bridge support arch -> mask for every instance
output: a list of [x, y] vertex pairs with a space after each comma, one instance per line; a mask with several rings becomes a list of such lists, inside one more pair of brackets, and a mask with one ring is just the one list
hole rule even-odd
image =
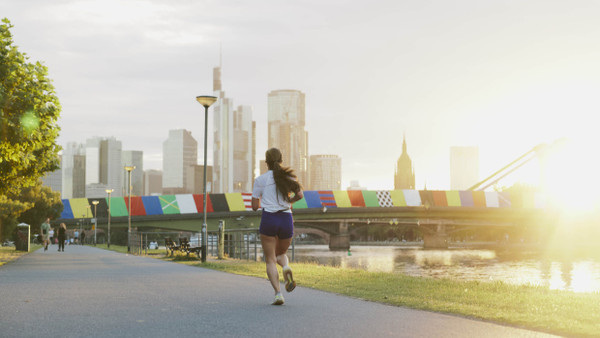
[[448, 249], [448, 237], [447, 229], [446, 225], [441, 222], [435, 222], [433, 223], [420, 224], [419, 227], [423, 230], [424, 248], [429, 249]]
[[350, 234], [348, 230], [349, 226], [349, 221], [340, 221], [337, 225], [337, 231], [333, 231], [334, 234], [331, 234], [330, 237], [329, 246], [330, 250], [335, 251], [349, 250], [350, 246]]

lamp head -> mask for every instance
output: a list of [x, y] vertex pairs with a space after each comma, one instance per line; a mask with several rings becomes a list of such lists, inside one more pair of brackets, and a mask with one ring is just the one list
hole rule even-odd
[[92, 204], [96, 205], [99, 204], [99, 201], [95, 200], [91, 202], [93, 203]]
[[126, 171], [130, 172], [134, 170], [136, 167], [137, 166], [126, 166], [124, 167]]
[[105, 192], [109, 194], [113, 192], [115, 190], [113, 189], [106, 189]]
[[197, 96], [196, 99], [198, 102], [206, 108], [210, 107], [217, 99], [217, 97], [211, 96]]

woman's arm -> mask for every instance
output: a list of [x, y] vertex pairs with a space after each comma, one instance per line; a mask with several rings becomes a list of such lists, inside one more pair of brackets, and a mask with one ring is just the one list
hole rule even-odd
[[304, 197], [302, 190], [299, 190], [299, 191], [295, 193], [293, 197], [290, 199], [290, 203], [294, 203], [294, 202], [298, 201]]
[[253, 197], [252, 200], [252, 207], [253, 211], [257, 211], [260, 207], [260, 199], [256, 198]]

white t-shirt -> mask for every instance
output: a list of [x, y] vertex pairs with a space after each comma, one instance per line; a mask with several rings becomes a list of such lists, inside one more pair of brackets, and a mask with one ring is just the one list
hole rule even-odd
[[291, 212], [291, 205], [277, 189], [272, 170], [270, 170], [256, 178], [254, 185], [252, 196], [254, 198], [259, 198], [261, 201], [261, 207], [268, 212], [277, 212], [282, 210], [286, 210], [285, 212]]

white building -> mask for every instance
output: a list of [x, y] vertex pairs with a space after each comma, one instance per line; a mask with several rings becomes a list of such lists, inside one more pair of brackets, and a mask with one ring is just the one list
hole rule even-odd
[[86, 174], [85, 178], [86, 186], [86, 197], [93, 198], [106, 197], [106, 193], [103, 189], [114, 189], [113, 197], [123, 196], [122, 189], [122, 173], [123, 169], [122, 160], [122, 143], [113, 137], [105, 138], [95, 137], [90, 139], [86, 140]]
[[476, 184], [479, 180], [479, 156], [478, 147], [450, 147], [450, 172], [451, 190], [465, 190]]
[[281, 150], [283, 157], [283, 162], [285, 166], [289, 166], [294, 169], [298, 177], [300, 183], [304, 185], [308, 184], [308, 134], [305, 130], [305, 94], [297, 90], [273, 90], [268, 95], [268, 148], [276, 147]]
[[[135, 166], [135, 169], [131, 172], [132, 194], [133, 195], [139, 196], [143, 195], [144, 189], [144, 180], [143, 157], [143, 151], [122, 151], [122, 163], [123, 167], [128, 166]], [[122, 171], [122, 179], [123, 185], [122, 187], [124, 196], [128, 194], [128, 175], [127, 171], [123, 169]]]
[[198, 143], [192, 136], [190, 131], [183, 129], [177, 130], [170, 130], [168, 139], [163, 142], [163, 193], [175, 194], [178, 193], [186, 193], [187, 179], [187, 167], [192, 166], [197, 164], [198, 150]]
[[218, 99], [213, 105], [214, 136], [213, 150], [212, 193], [251, 192], [254, 178], [255, 160], [254, 150], [255, 144], [254, 126], [252, 119], [252, 107], [246, 105], [240, 106], [234, 111], [233, 106], [233, 100], [226, 97], [221, 85], [221, 68], [216, 66], [213, 70], [213, 86], [214, 94]]
[[341, 162], [342, 162], [340, 157], [336, 155], [310, 155], [310, 190], [341, 190], [341, 177], [342, 173]]

